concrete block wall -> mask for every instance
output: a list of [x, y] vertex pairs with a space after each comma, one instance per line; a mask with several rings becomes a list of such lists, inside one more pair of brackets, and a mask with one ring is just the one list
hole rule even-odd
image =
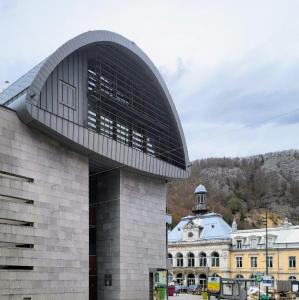
[[120, 299], [125, 300], [145, 300], [149, 299], [149, 274], [150, 270], [162, 268], [166, 268], [166, 226], [165, 222], [166, 206], [166, 184], [164, 180], [144, 175], [121, 169], [120, 174], [120, 220], [121, 224], [120, 229], [120, 283], [121, 287], [120, 294]]
[[[87, 158], [71, 150], [40, 132], [24, 125], [13, 111], [0, 106], [0, 171], [33, 178], [33, 183], [14, 177], [8, 177], [0, 173], [0, 195], [34, 200], [34, 204], [17, 203], [0, 199], [0, 218], [6, 218], [34, 222], [33, 227], [0, 224], [0, 261], [0, 265], [32, 266], [33, 270], [24, 271], [6, 270], [0, 270], [0, 300], [22, 300], [26, 297], [32, 297], [32, 300], [88, 300], [88, 177], [89, 167]], [[18, 248], [14, 245], [18, 243], [28, 243], [33, 244], [35, 248]]]
[[[122, 168], [98, 176], [98, 185], [97, 196], [99, 204], [97, 210], [97, 243], [98, 289], [98, 299], [105, 300], [149, 300], [149, 274], [153, 269], [166, 268], [166, 226], [165, 222], [166, 200], [166, 185], [164, 180], [135, 173]], [[104, 274], [112, 274], [112, 286], [104, 286]]]

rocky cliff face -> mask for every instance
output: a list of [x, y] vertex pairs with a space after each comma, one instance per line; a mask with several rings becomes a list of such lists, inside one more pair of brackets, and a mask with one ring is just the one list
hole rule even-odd
[[180, 181], [176, 181], [169, 184], [168, 193], [168, 206], [176, 221], [182, 216], [189, 214], [193, 204], [193, 192], [196, 185], [202, 183], [207, 186], [208, 192], [209, 205], [211, 210], [221, 213], [227, 221], [231, 222], [234, 217], [238, 218], [241, 228], [260, 227], [262, 224], [262, 220], [266, 206], [270, 212], [270, 221], [273, 225], [281, 223], [284, 217], [288, 217], [293, 223], [299, 223], [299, 151], [295, 150], [286, 151], [263, 154], [245, 158], [210, 158], [193, 162], [191, 175], [188, 179]]

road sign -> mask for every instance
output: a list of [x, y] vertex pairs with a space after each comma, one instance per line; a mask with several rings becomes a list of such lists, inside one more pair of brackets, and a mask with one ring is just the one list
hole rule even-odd
[[259, 275], [255, 277], [255, 281], [258, 282], [262, 282], [263, 281], [263, 277]]
[[274, 281], [272, 277], [270, 276], [263, 276], [263, 278], [262, 282], [264, 287], [272, 287], [274, 283]]

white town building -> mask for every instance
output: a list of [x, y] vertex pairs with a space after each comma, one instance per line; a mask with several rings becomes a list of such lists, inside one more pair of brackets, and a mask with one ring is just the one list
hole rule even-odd
[[230, 259], [229, 254], [231, 242], [230, 235], [232, 231], [231, 227], [224, 221], [222, 215], [212, 212], [208, 212], [206, 199], [207, 191], [203, 185], [199, 185], [195, 190], [195, 206], [193, 210], [194, 215], [183, 217], [173, 230], [168, 234], [168, 253], [170, 277], [175, 281], [181, 284], [186, 285], [196, 284], [202, 287], [206, 287], [206, 279], [209, 274], [217, 273], [219, 275], [225, 277], [229, 277]]

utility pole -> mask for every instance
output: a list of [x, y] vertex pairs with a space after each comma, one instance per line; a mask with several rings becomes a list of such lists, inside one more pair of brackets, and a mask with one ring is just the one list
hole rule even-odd
[[[266, 233], [265, 248], [266, 264], [266, 276], [268, 276], [269, 269], [268, 254], [268, 215], [267, 206], [266, 208], [266, 212], [265, 223]], [[268, 297], [268, 285], [266, 288], [266, 293]]]

